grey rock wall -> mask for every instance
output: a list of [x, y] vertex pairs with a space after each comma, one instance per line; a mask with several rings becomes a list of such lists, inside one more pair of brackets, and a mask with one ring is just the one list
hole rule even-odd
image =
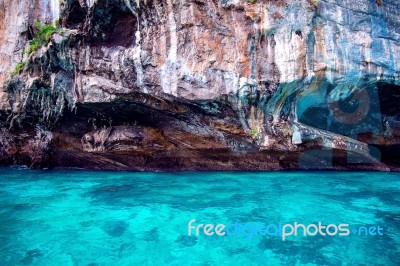
[[[117, 137], [129, 131], [123, 124], [136, 123], [166, 132], [173, 128], [186, 136], [188, 142], [174, 144], [177, 150], [193, 144], [192, 134], [212, 139], [210, 146], [224, 148], [234, 152], [256, 150], [302, 151], [311, 145], [360, 153], [368, 157], [369, 145], [397, 145], [399, 141], [399, 119], [397, 109], [392, 107], [399, 95], [396, 91], [400, 82], [400, 2], [393, 0], [376, 1], [372, 0], [343, 1], [333, 0], [310, 1], [306, 0], [244, 1], [211, 1], [169, 0], [125, 1], [97, 0], [86, 1], [67, 0], [62, 9], [60, 22], [64, 30], [53, 36], [51, 42], [37, 52], [23, 58], [15, 53], [27, 45], [26, 26], [17, 29], [18, 22], [10, 20], [8, 36], [13, 36], [13, 50], [1, 39], [0, 50], [14, 62], [25, 59], [27, 63], [22, 73], [5, 82], [6, 77], [12, 68], [5, 58], [0, 61], [0, 66], [3, 71], [3, 87], [8, 94], [2, 93], [0, 107], [8, 116], [5, 126], [20, 128], [27, 124], [53, 131], [60, 127], [66, 113], [73, 113], [82, 106], [102, 115]], [[40, 2], [39, 6], [50, 9], [50, 15], [44, 15], [47, 11], [30, 14], [22, 3], [18, 8], [23, 25], [28, 25], [33, 18], [51, 21], [58, 15], [54, 2]], [[118, 121], [116, 113], [123, 112], [121, 101], [144, 107], [127, 114], [149, 116], [149, 126], [135, 116]], [[119, 143], [115, 139], [99, 141], [101, 148], [91, 146], [83, 139], [82, 152], [100, 151], [107, 153], [103, 143]], [[97, 129], [86, 125], [75, 133], [81, 137], [93, 134]], [[174, 116], [169, 125], [164, 125], [156, 116]], [[4, 16], [10, 16], [12, 6], [4, 4]], [[152, 129], [148, 129], [149, 139], [156, 138]], [[183, 112], [189, 121], [179, 118]], [[96, 133], [96, 138], [106, 135]], [[83, 120], [95, 118], [84, 116]]]

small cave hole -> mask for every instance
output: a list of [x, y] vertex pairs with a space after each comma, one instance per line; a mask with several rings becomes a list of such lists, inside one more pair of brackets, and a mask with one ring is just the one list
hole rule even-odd
[[295, 34], [301, 37], [302, 39], [302, 31], [298, 30], [294, 32], [296, 33]]

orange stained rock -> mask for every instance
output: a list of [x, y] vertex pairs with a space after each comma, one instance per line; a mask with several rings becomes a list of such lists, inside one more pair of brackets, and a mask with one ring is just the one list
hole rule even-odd
[[246, 16], [250, 18], [255, 21], [256, 20], [259, 18], [258, 5], [254, 4], [249, 4], [251, 5], [246, 5], [245, 8]]

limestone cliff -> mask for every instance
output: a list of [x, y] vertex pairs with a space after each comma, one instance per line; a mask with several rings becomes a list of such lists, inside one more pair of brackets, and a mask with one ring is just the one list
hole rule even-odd
[[[396, 0], [272, 0], [268, 1], [208, 0], [101, 0], [31, 1], [5, 1], [0, 2], [0, 39], [0, 67], [4, 93], [0, 92], [1, 108], [0, 160], [5, 164], [28, 164], [32, 167], [74, 167], [107, 169], [170, 170], [326, 168], [355, 168], [396, 169], [399, 163], [396, 158], [400, 137], [400, 111], [397, 103], [400, 96], [400, 3]], [[34, 38], [38, 30], [33, 23], [35, 19], [60, 26], [46, 43], [31, 53], [28, 41]], [[20, 69], [11, 73], [20, 60]]]

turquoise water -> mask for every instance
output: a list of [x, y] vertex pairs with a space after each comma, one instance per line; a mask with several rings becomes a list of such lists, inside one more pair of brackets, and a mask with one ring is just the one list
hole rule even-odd
[[[252, 173], [139, 173], [40, 171], [0, 169], [0, 265], [154, 265], [390, 265], [400, 265], [400, 174], [392, 173], [292, 172]], [[188, 222], [195, 218], [197, 223], [244, 223], [249, 222], [282, 223], [349, 223], [351, 229], [364, 225], [368, 227], [378, 225], [383, 228], [383, 235], [367, 236], [352, 233], [348, 236], [307, 236], [289, 237], [283, 242], [280, 237], [256, 235], [252, 237], [232, 236], [188, 236]]]

